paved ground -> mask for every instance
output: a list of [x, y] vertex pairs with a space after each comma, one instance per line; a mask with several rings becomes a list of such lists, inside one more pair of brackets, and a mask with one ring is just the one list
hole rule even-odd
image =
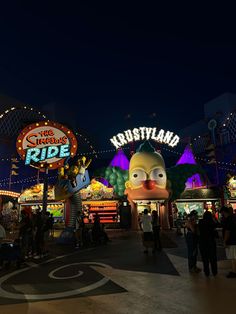
[[0, 272], [0, 313], [4, 314], [13, 313], [48, 313], [52, 314], [57, 313], [123, 313], [185, 313], [189, 314], [202, 313], [233, 313], [236, 308], [235, 298], [236, 294], [236, 279], [226, 279], [225, 275], [229, 268], [229, 263], [225, 259], [223, 247], [218, 247], [219, 265], [219, 275], [215, 278], [205, 278], [203, 274], [189, 275], [187, 267], [186, 251], [184, 237], [176, 236], [174, 232], [163, 233], [164, 250], [153, 255], [144, 256], [139, 234], [123, 231], [111, 231], [112, 242], [107, 245], [75, 252], [74, 247], [51, 244], [51, 253], [49, 258], [39, 262], [31, 261], [19, 270], [12, 269]]

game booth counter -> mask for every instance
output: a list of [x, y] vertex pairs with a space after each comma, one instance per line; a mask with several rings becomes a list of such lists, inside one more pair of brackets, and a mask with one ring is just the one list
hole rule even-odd
[[224, 188], [224, 194], [225, 204], [233, 208], [233, 212], [236, 213], [236, 176], [229, 176], [226, 186]]
[[175, 200], [172, 204], [173, 215], [174, 219], [174, 224], [176, 219], [185, 219], [188, 214], [193, 210], [197, 211], [199, 218], [201, 218], [206, 210], [211, 211], [218, 220], [219, 216], [219, 211], [222, 205], [221, 190], [217, 187], [208, 188], [204, 187], [199, 188], [191, 189], [186, 189], [181, 195], [179, 199]]
[[[31, 213], [35, 212], [38, 207], [42, 212], [43, 206], [43, 184], [37, 184], [33, 186], [29, 188], [28, 188], [21, 193], [18, 199], [19, 206], [19, 210], [25, 210], [30, 213]], [[55, 200], [55, 190], [54, 186], [50, 185], [48, 186], [47, 199], [47, 211], [51, 214], [53, 215], [54, 221], [54, 226], [59, 228], [60, 227], [64, 227], [65, 215], [65, 202], [63, 201], [59, 201]]]
[[95, 179], [92, 179], [90, 184], [85, 188], [80, 191], [82, 202], [82, 213], [84, 217], [84, 222], [87, 224], [91, 224], [94, 222], [94, 218], [96, 214], [100, 216], [100, 222], [114, 228], [119, 226], [120, 221], [119, 210], [119, 200], [115, 193], [113, 187], [109, 187]]

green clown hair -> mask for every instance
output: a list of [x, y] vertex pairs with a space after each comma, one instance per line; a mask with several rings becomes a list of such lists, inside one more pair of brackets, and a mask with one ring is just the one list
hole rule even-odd
[[145, 142], [141, 144], [137, 150], [137, 152], [156, 152], [154, 147], [152, 146], [148, 140], [145, 141]]

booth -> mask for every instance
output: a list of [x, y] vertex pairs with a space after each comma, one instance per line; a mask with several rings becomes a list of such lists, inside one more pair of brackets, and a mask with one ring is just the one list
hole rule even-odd
[[96, 214], [100, 216], [100, 222], [106, 224], [116, 224], [120, 222], [119, 213], [119, 200], [115, 199], [114, 190], [112, 187], [107, 187], [102, 183], [92, 178], [90, 185], [86, 188], [80, 191], [82, 202], [82, 209], [85, 223], [94, 223], [94, 218]]
[[0, 219], [2, 224], [6, 230], [13, 230], [19, 219], [19, 213], [17, 200], [20, 194], [20, 193], [15, 192], [6, 190], [0, 190]]
[[215, 187], [216, 188], [205, 188], [201, 187], [203, 188], [187, 189], [181, 194], [181, 198], [176, 200], [172, 205], [174, 221], [178, 218], [185, 218], [192, 210], [196, 210], [198, 214], [199, 218], [201, 218], [206, 210], [211, 211], [218, 219], [219, 212], [221, 205], [221, 194], [219, 188]]
[[[24, 209], [28, 212], [33, 213], [39, 207], [41, 211], [42, 210], [43, 204], [42, 205], [43, 197], [43, 184], [38, 184], [36, 185], [31, 187], [23, 191], [23, 192], [19, 197], [18, 202], [20, 206], [20, 211]], [[47, 206], [47, 210], [51, 215], [52, 213], [54, 219], [54, 223], [64, 224], [65, 205], [63, 201], [56, 201], [55, 199], [54, 186], [49, 186], [48, 191], [47, 200], [48, 198]]]
[[235, 214], [236, 212], [236, 176], [231, 176], [233, 177], [230, 177], [227, 183], [227, 192], [228, 192], [226, 197], [226, 201], [227, 205], [232, 207]]

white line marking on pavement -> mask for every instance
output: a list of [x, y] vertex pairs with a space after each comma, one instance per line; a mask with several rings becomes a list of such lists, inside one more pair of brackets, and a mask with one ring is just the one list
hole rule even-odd
[[71, 263], [73, 264], [68, 264], [57, 268], [49, 273], [48, 276], [49, 277], [53, 279], [60, 280], [70, 279], [78, 277], [83, 275], [85, 273], [82, 271], [78, 271], [78, 273], [74, 275], [70, 276], [63, 277], [61, 276], [55, 276], [54, 274], [60, 270], [74, 265], [78, 265], [81, 263]]
[[[32, 294], [14, 293], [7, 291], [3, 289], [2, 284], [7, 280], [12, 277], [28, 270], [38, 266], [33, 265], [24, 269], [18, 270], [12, 273], [6, 275], [0, 278], [0, 296], [6, 298], [22, 300], [46, 300], [55, 299], [73, 296], [88, 292], [89, 291], [96, 289], [106, 284], [110, 279], [106, 277], [105, 277], [98, 281], [85, 287], [61, 292], [46, 294]], [[77, 265], [81, 264], [98, 266], [110, 269], [112, 269], [113, 268], [109, 265], [105, 264], [96, 262], [81, 262]]]

